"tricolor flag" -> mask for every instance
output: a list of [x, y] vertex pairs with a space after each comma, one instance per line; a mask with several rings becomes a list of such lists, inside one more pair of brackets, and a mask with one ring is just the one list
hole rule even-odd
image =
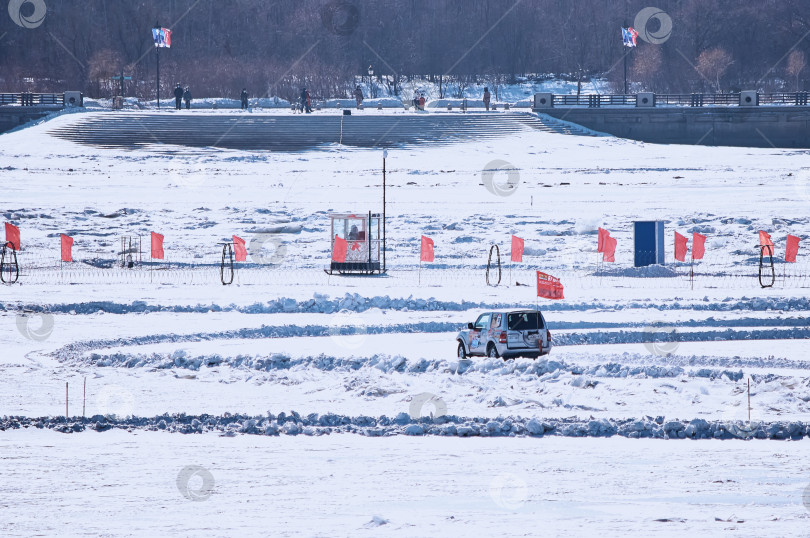
[[622, 37], [624, 46], [632, 48], [637, 46], [637, 39], [638, 33], [632, 26], [627, 28], [622, 28]]
[[152, 28], [153, 39], [155, 47], [161, 47], [170, 48], [171, 44], [171, 30], [166, 28]]

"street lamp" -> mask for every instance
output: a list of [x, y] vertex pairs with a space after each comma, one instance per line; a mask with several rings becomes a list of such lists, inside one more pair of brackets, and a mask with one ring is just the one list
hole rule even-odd
[[371, 95], [372, 99], [376, 97], [373, 85], [373, 78], [374, 70], [372, 65], [370, 64], [367, 71], [369, 76], [369, 91]]

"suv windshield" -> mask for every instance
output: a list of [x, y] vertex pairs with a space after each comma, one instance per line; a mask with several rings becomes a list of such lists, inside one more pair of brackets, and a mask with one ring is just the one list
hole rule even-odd
[[510, 313], [508, 316], [508, 329], [517, 331], [536, 330], [543, 328], [543, 321], [538, 312], [524, 312], [522, 313]]

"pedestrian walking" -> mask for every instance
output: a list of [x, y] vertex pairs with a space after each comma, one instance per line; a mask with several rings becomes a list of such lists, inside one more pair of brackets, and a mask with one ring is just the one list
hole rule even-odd
[[355, 90], [354, 94], [356, 101], [356, 107], [359, 109], [362, 103], [364, 98], [363, 93], [360, 86], [358, 85]]
[[181, 109], [181, 104], [184, 92], [182, 88], [180, 83], [178, 82], [175, 89], [174, 90], [174, 94], [176, 101], [176, 109], [179, 110]]
[[190, 109], [190, 104], [192, 97], [190, 90], [191, 89], [187, 86], [184, 91], [182, 95], [185, 102], [185, 107], [186, 109]]
[[485, 105], [486, 111], [489, 111], [491, 98], [491, 95], [488, 89], [489, 88], [485, 86], [483, 96], [483, 101]]
[[248, 109], [248, 93], [246, 89], [247, 88], [243, 88], [240, 95], [241, 105], [241, 109]]

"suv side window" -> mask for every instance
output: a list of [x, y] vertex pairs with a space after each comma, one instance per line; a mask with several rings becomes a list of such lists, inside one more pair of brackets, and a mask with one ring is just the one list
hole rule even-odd
[[496, 329], [501, 327], [502, 321], [502, 314], [493, 314], [492, 319], [492, 323], [490, 324], [490, 328], [492, 329]]
[[482, 314], [474, 324], [474, 330], [484, 331], [488, 329], [488, 322], [491, 314]]

